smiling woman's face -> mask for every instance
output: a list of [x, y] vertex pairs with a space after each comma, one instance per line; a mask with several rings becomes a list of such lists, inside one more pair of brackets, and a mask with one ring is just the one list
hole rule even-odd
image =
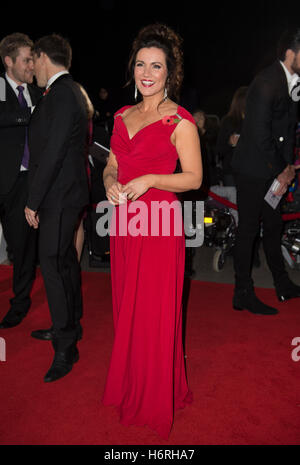
[[149, 97], [161, 93], [163, 97], [168, 72], [165, 53], [162, 49], [155, 47], [141, 48], [137, 53], [134, 71], [134, 77], [137, 88], [144, 97]]

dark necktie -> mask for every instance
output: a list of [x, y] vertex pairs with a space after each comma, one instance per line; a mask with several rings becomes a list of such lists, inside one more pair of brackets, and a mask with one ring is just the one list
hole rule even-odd
[[[26, 130], [25, 137], [24, 152], [21, 164], [22, 163], [23, 166], [27, 169], [28, 169], [29, 163], [29, 155], [28, 138], [27, 127]], [[24, 88], [23, 86], [17, 86], [17, 90], [19, 91], [18, 99], [19, 103], [22, 108], [28, 108], [28, 106], [25, 98], [23, 94]]]

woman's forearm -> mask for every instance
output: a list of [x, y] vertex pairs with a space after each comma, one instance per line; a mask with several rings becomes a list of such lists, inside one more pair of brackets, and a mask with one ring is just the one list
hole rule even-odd
[[177, 173], [164, 175], [158, 174], [151, 174], [151, 187], [172, 192], [176, 192], [178, 193], [196, 189], [200, 188], [202, 181], [202, 174], [198, 174], [190, 172], [184, 172], [182, 173]]
[[103, 173], [103, 181], [106, 191], [113, 183], [117, 182], [117, 179], [118, 171], [114, 166], [108, 165], [107, 165], [104, 170]]

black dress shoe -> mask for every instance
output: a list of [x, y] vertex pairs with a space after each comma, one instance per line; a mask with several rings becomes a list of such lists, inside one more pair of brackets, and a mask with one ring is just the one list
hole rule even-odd
[[[32, 331], [31, 336], [37, 339], [50, 341], [48, 340], [53, 340], [54, 335], [54, 331], [52, 326], [51, 328], [47, 329], [43, 329]], [[77, 341], [82, 339], [82, 328], [83, 327], [79, 326], [77, 334]]]
[[32, 331], [31, 336], [37, 339], [44, 340], [52, 340], [53, 338], [53, 329], [52, 327], [48, 329], [43, 329]]
[[289, 280], [288, 282], [281, 286], [276, 286], [276, 293], [279, 301], [282, 302], [286, 301], [292, 298], [300, 297], [300, 287]]
[[245, 309], [255, 314], [274, 315], [278, 313], [278, 310], [265, 304], [257, 298], [253, 289], [235, 289], [233, 300], [233, 308], [236, 310], [243, 310]]
[[14, 327], [20, 324], [24, 318], [27, 314], [27, 312], [23, 313], [17, 313], [12, 309], [9, 310], [9, 311], [3, 319], [0, 324], [0, 329], [6, 329]]
[[46, 383], [55, 381], [63, 377], [69, 373], [72, 369], [74, 364], [79, 360], [79, 353], [76, 347], [72, 351], [72, 356], [67, 352], [56, 352], [51, 366], [44, 378], [44, 382]]
[[4, 320], [3, 319], [1, 323], [0, 324], [0, 329], [6, 329], [14, 327], [21, 323], [22, 319], [21, 320], [12, 322]]

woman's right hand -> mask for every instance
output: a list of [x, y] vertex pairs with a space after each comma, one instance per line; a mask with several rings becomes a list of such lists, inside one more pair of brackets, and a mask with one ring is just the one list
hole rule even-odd
[[107, 198], [110, 203], [115, 206], [127, 202], [127, 196], [123, 192], [123, 188], [124, 186], [117, 181], [118, 177], [118, 165], [117, 160], [111, 149], [110, 151], [106, 166], [103, 173], [103, 180]]
[[106, 190], [106, 194], [107, 198], [112, 205], [117, 205], [125, 203], [127, 200], [127, 196], [122, 192], [123, 186], [118, 182], [114, 182], [109, 185]]

